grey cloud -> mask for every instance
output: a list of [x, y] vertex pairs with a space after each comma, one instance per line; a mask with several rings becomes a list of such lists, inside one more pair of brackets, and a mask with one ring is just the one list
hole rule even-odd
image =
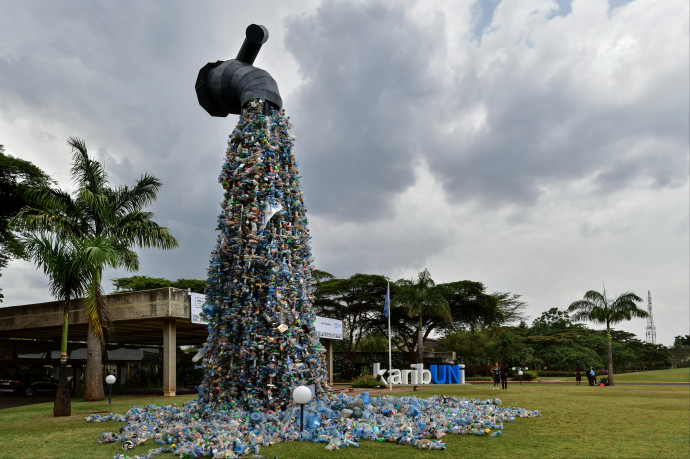
[[416, 123], [426, 108], [427, 95], [437, 90], [429, 70], [430, 63], [438, 47], [444, 47], [436, 38], [443, 35], [443, 23], [440, 18], [428, 26], [415, 24], [401, 6], [378, 2], [362, 5], [328, 2], [312, 16], [294, 19], [287, 24], [286, 47], [297, 59], [305, 81], [295, 97], [292, 111], [299, 114], [295, 132], [298, 138], [298, 154], [304, 175], [310, 178], [304, 185], [310, 210], [333, 219], [345, 214], [356, 221], [376, 220], [391, 216], [390, 199], [406, 188], [413, 179], [413, 161], [421, 133]]

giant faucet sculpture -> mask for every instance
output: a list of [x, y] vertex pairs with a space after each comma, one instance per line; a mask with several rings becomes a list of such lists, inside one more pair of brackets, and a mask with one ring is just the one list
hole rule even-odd
[[204, 374], [198, 398], [208, 405], [231, 408], [235, 406], [252, 410], [279, 410], [291, 402], [292, 389], [299, 385], [313, 385], [318, 391], [326, 380], [322, 355], [324, 351], [314, 330], [312, 268], [306, 213], [300, 188], [297, 165], [292, 153], [292, 140], [276, 82], [267, 72], [251, 65], [269, 34], [264, 26], [250, 25], [246, 31], [246, 38], [236, 59], [207, 64], [200, 71], [195, 85], [200, 105], [213, 116], [240, 114], [238, 124], [229, 138], [226, 159], [219, 180], [225, 191], [217, 228], [220, 233], [211, 257], [204, 310], [210, 322], [207, 340], [197, 357]]
[[268, 40], [268, 31], [264, 26], [253, 24], [246, 28], [246, 37], [242, 46], [235, 59], [226, 61], [219, 61], [205, 65], [200, 71], [195, 86], [199, 103], [211, 116], [224, 117], [230, 114], [241, 114], [241, 110], [253, 99], [264, 100], [264, 111], [268, 114], [271, 109], [282, 109], [282, 102], [276, 82], [267, 71], [251, 66], [262, 46]]

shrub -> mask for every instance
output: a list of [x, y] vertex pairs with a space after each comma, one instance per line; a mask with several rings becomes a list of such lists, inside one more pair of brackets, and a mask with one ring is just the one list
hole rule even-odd
[[373, 375], [364, 375], [359, 378], [355, 379], [351, 382], [351, 387], [362, 388], [370, 388], [385, 387], [382, 381], [380, 376], [374, 379]]
[[465, 379], [476, 381], [493, 381], [493, 376], [472, 376]]
[[[557, 370], [539, 370], [537, 374], [541, 377], [575, 377], [575, 371]], [[583, 374], [584, 374], [584, 370], [580, 370]]]
[[512, 379], [514, 381], [530, 381], [535, 380], [537, 379], [537, 375], [535, 371], [523, 371], [523, 373], [522, 377], [519, 376], [516, 371]]

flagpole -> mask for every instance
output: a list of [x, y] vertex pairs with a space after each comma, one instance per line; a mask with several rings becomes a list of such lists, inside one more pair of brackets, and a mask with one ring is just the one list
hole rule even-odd
[[392, 392], [393, 385], [390, 377], [392, 370], [392, 351], [391, 340], [390, 311], [390, 302], [389, 283], [388, 281], [387, 291], [386, 302], [388, 306], [387, 310], [388, 314], [387, 313], [388, 321], [388, 340], [389, 362], [389, 373], [388, 371], [389, 379], [389, 383], [390, 391]]

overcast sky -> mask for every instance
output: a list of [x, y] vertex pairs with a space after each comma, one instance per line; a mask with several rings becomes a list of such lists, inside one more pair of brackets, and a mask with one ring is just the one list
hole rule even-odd
[[[205, 278], [223, 188], [216, 182], [236, 116], [212, 118], [198, 105], [194, 85], [198, 71], [205, 63], [234, 58], [250, 23], [265, 24], [271, 36], [254, 63], [276, 78], [297, 139], [294, 152], [299, 163], [316, 267], [344, 278], [358, 272], [383, 274], [395, 280], [428, 268], [437, 283], [467, 279], [484, 282], [489, 292], [516, 292], [528, 303], [529, 323], [550, 307], [565, 308], [588, 290], [605, 288], [610, 295], [633, 291], [646, 300], [651, 290], [657, 341], [670, 346], [675, 335], [690, 334], [689, 161], [689, 8], [687, 0], [363, 1], [169, 1], [149, 2], [0, 0], [0, 141], [8, 153], [31, 161], [55, 178], [63, 189], [71, 189], [69, 135], [85, 138], [90, 153], [105, 164], [113, 185], [132, 185], [144, 171], [159, 177], [164, 185], [152, 210], [181, 242], [176, 251], [141, 250], [141, 274], [169, 278]], [[13, 262], [2, 272], [3, 306], [51, 301], [44, 276], [27, 262]], [[646, 319], [636, 319], [618, 326], [645, 338]], [[113, 270], [104, 273], [106, 290], [113, 290], [110, 279], [132, 274]]]

